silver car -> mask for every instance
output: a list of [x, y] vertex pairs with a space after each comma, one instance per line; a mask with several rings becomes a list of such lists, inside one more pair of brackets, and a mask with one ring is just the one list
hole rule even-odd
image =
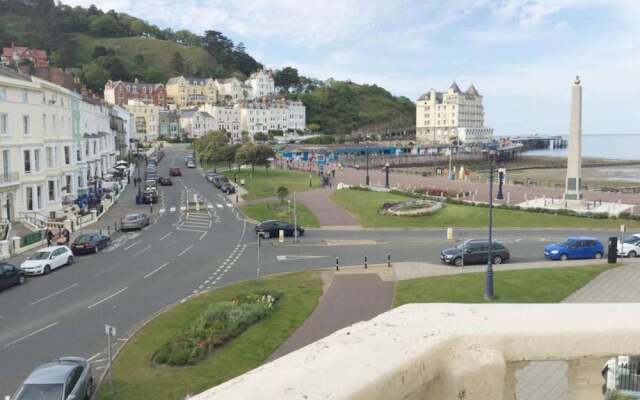
[[34, 370], [27, 378], [10, 399], [13, 400], [29, 400], [33, 399], [44, 400], [83, 400], [88, 399], [92, 396], [94, 387], [91, 366], [87, 360], [79, 357], [64, 357], [41, 365]]
[[131, 214], [127, 214], [121, 221], [121, 230], [141, 229], [146, 226], [148, 226], [150, 223], [149, 217], [142, 213], [135, 213]]

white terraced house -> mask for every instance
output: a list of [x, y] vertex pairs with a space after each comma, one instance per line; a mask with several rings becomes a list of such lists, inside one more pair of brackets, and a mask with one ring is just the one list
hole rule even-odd
[[259, 99], [265, 97], [272, 97], [275, 93], [275, 83], [272, 72], [271, 70], [263, 71], [265, 70], [258, 70], [250, 75], [248, 79], [244, 82], [250, 89], [249, 96], [246, 97], [249, 99]]

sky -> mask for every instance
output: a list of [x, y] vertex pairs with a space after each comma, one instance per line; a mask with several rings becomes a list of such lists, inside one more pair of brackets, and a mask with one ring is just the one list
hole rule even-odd
[[248, 53], [269, 68], [296, 67], [302, 75], [323, 79], [331, 78], [378, 85], [397, 95], [405, 96], [414, 101], [431, 88], [444, 91], [455, 80], [464, 91], [472, 82], [484, 97], [485, 125], [493, 127], [497, 135], [516, 134], [564, 134], [568, 133], [571, 86], [578, 73], [583, 83], [583, 130], [584, 134], [640, 133], [640, 129], [633, 115], [639, 115], [633, 99], [640, 99], [640, 0], [301, 0], [63, 0], [65, 4], [87, 6], [94, 3], [105, 11], [111, 9], [133, 15], [163, 28], [188, 29], [199, 34], [211, 29], [220, 31], [235, 42], [244, 42]]

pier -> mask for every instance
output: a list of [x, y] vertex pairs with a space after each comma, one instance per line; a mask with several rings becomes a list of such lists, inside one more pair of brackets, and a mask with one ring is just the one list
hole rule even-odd
[[567, 148], [567, 140], [561, 136], [542, 136], [534, 135], [532, 136], [516, 136], [506, 138], [512, 143], [517, 143], [522, 144], [522, 151], [545, 149], [552, 149]]

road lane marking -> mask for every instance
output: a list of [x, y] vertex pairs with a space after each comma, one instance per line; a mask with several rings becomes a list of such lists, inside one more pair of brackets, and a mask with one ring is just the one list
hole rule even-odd
[[327, 256], [302, 255], [279, 255], [275, 258], [279, 261], [292, 261], [308, 259], [326, 258]]
[[179, 257], [181, 256], [190, 250], [193, 246], [193, 244], [191, 244], [177, 255]]
[[234, 207], [232, 203], [226, 203], [227, 207], [232, 208]]
[[56, 321], [44, 327], [39, 329], [8, 343], [3, 346], [3, 348], [7, 348], [28, 338], [42, 332], [55, 326], [60, 322]]
[[127, 250], [140, 243], [141, 243], [141, 241], [137, 241], [128, 246], [123, 249], [123, 250]]
[[160, 238], [159, 240], [161, 241], [165, 239], [174, 233], [172, 232], [170, 232]]
[[186, 232], [203, 233], [208, 231], [199, 230], [189, 229], [177, 228], [177, 230], [182, 232]]
[[166, 209], [165, 208], [161, 208], [159, 211], [160, 214], [162, 214], [166, 212]]
[[94, 355], [87, 359], [87, 361], [91, 362], [92, 361], [101, 355], [102, 355], [101, 351], [100, 353], [98, 353]]
[[199, 240], [202, 240], [208, 233], [208, 231], [204, 232], [199, 238]]
[[208, 204], [207, 207], [208, 209], [212, 209], [215, 207], [211, 204]]
[[173, 213], [174, 212], [176, 211], [176, 207], [171, 207], [169, 211]]
[[132, 256], [135, 257], [150, 249], [152, 246], [153, 245], [148, 245], [148, 246], [139, 251]]
[[55, 292], [49, 295], [39, 299], [31, 303], [31, 305], [34, 305], [51, 298], [66, 291], [78, 286], [78, 283], [74, 283], [74, 284]]
[[180, 209], [181, 211], [185, 211], [186, 210], [186, 206], [181, 206]]
[[91, 309], [107, 301], [123, 292], [128, 289], [128, 286], [114, 293], [91, 305], [87, 307], [87, 309]]
[[144, 276], [144, 280], [145, 279], [151, 276], [157, 272], [161, 270], [171, 263], [167, 262], [165, 263]]
[[218, 204], [215, 205], [219, 208], [224, 208], [224, 206], [223, 205], [218, 203]]

